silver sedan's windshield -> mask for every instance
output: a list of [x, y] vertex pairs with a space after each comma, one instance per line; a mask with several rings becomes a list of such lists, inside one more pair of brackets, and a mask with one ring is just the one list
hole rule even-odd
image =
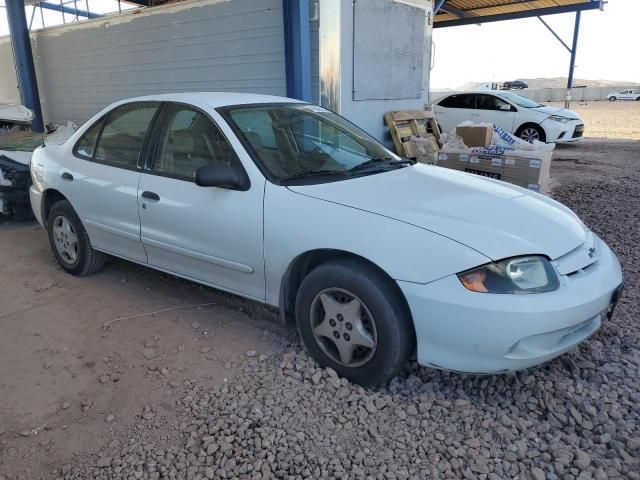
[[340, 116], [320, 107], [310, 104], [290, 104], [266, 104], [237, 106], [224, 109], [225, 116], [237, 132], [251, 148], [255, 154], [256, 160], [272, 177], [281, 180], [304, 176], [341, 174], [368, 169], [380, 162], [379, 169], [387, 168], [391, 164], [401, 164], [403, 160], [370, 136]]

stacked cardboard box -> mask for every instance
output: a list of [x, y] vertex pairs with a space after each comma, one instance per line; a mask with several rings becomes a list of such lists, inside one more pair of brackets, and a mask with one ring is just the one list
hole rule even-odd
[[506, 150], [499, 148], [456, 148], [452, 147], [440, 152], [438, 156], [437, 165], [500, 180], [542, 193], [547, 194], [549, 186], [552, 150], [535, 151], [519, 150]]

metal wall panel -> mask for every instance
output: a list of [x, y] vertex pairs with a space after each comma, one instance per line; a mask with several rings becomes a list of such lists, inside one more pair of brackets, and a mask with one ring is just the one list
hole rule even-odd
[[393, 100], [421, 98], [424, 89], [423, 80], [424, 67], [423, 63], [425, 38], [425, 9], [383, 0], [358, 0], [354, 3], [353, 24], [354, 73], [353, 100]]
[[185, 91], [233, 91], [285, 95], [286, 91], [282, 0], [194, 0], [80, 23], [34, 32], [34, 54], [45, 121], [65, 122], [69, 120], [80, 123], [111, 102], [128, 97], [159, 93]]
[[20, 98], [17, 86], [17, 80], [14, 63], [11, 44], [8, 37], [0, 38], [0, 103], [20, 103]]

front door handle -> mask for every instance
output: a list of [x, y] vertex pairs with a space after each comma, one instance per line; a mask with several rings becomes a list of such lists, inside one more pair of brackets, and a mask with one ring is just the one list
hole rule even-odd
[[145, 191], [140, 195], [144, 198], [148, 200], [155, 201], [159, 201], [160, 199], [159, 195], [156, 194], [156, 193], [148, 191]]
[[68, 172], [65, 172], [61, 174], [61, 178], [64, 180], [68, 181], [72, 181], [74, 177], [73, 176], [73, 175]]

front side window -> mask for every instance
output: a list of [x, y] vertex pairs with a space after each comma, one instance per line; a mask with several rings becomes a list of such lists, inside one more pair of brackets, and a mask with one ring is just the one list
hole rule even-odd
[[204, 114], [189, 107], [176, 105], [171, 108], [165, 120], [160, 136], [157, 153], [152, 167], [152, 171], [185, 179], [194, 180], [196, 169], [209, 164], [222, 164], [231, 165], [235, 158], [232, 148], [216, 125]]
[[470, 109], [475, 109], [474, 100], [474, 94], [455, 94], [447, 97], [438, 103], [442, 107], [449, 108]]
[[147, 131], [158, 107], [158, 102], [138, 102], [119, 106], [109, 113], [99, 136], [92, 156], [94, 160], [118, 167], [133, 168], [137, 166], [140, 153]]
[[[261, 104], [223, 108], [221, 112], [236, 131], [255, 154], [255, 160], [270, 176], [282, 181], [291, 177], [330, 174], [341, 174], [362, 172], [364, 167], [381, 162], [377, 167], [394, 168], [403, 163], [400, 158], [367, 134], [343, 118], [321, 107], [303, 104]], [[373, 173], [370, 169], [366, 173]]]
[[476, 109], [487, 110], [510, 111], [510, 104], [503, 100], [493, 95], [484, 94], [476, 95]]

